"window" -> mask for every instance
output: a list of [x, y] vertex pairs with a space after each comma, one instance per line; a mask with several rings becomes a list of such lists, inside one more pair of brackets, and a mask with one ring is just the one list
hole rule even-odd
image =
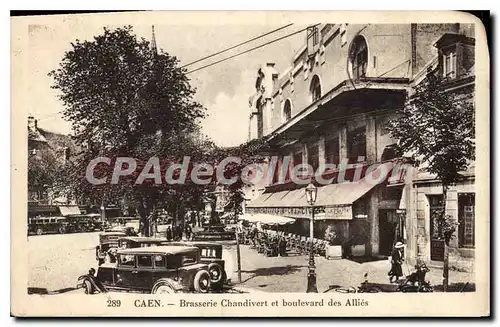
[[442, 227], [437, 218], [441, 214], [444, 209], [443, 196], [441, 195], [428, 195], [428, 197], [430, 208], [431, 230], [431, 238], [435, 240], [439, 240], [443, 238], [443, 234]]
[[135, 256], [133, 255], [120, 255], [120, 265], [122, 266], [135, 267]]
[[182, 266], [196, 263], [196, 254], [187, 254], [182, 257]]
[[155, 255], [154, 258], [154, 267], [157, 268], [165, 268], [166, 260], [165, 256], [159, 255]]
[[137, 258], [137, 266], [139, 267], [143, 267], [152, 268], [153, 264], [152, 263], [152, 256], [150, 255], [139, 255]]
[[456, 49], [454, 48], [448, 48], [448, 50], [443, 50], [442, 58], [443, 70], [443, 77], [448, 78], [455, 78], [456, 76], [457, 61], [456, 54]]
[[397, 186], [393, 186], [389, 187], [382, 187], [380, 193], [381, 191], [381, 198], [384, 200], [400, 200], [402, 195], [403, 187]]
[[321, 86], [319, 78], [316, 74], [312, 79], [311, 82], [310, 90], [312, 102], [315, 102], [321, 98]]
[[348, 153], [349, 163], [357, 163], [359, 157], [365, 157], [361, 161], [366, 161], [366, 127], [361, 128], [348, 133], [347, 146], [348, 144]]
[[333, 139], [325, 141], [325, 155], [326, 163], [338, 165], [340, 162], [340, 152], [339, 141], [338, 137]]
[[263, 136], [264, 123], [263, 120], [264, 120], [263, 113], [263, 107], [261, 103], [260, 98], [257, 103], [258, 116], [257, 125], [257, 134], [258, 138], [262, 138]]
[[[319, 31], [317, 26], [312, 26], [307, 28], [307, 40], [308, 46], [316, 47], [319, 43], [320, 38], [319, 37]], [[311, 54], [311, 52], [308, 53]]]
[[291, 111], [291, 102], [288, 98], [285, 102], [283, 112], [284, 120], [287, 121], [291, 119], [292, 112]]
[[359, 79], [366, 76], [366, 72], [368, 63], [368, 51], [366, 42], [364, 37], [358, 35], [353, 41], [350, 57], [351, 62], [352, 66], [353, 78], [355, 79]]
[[201, 257], [208, 258], [215, 258], [217, 257], [216, 250], [215, 248], [202, 248], [201, 251]]
[[474, 233], [475, 231], [475, 195], [471, 193], [458, 194], [459, 216], [458, 235], [458, 239], [459, 247], [472, 248], [474, 247], [475, 239]]
[[314, 173], [315, 172], [316, 172], [319, 166], [319, 149], [317, 145], [312, 146], [308, 147], [308, 163], [312, 168]]

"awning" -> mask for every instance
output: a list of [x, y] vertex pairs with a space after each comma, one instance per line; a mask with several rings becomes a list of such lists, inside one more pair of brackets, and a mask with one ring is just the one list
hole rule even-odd
[[357, 182], [349, 182], [338, 184], [331, 184], [318, 188], [317, 200], [315, 204], [317, 206], [339, 206], [352, 205], [355, 201], [359, 199], [377, 185], [385, 181], [393, 166], [392, 161], [378, 165], [373, 171]]
[[[325, 207], [324, 214], [319, 216], [323, 219], [352, 219], [352, 206], [354, 202], [358, 200], [376, 186], [385, 182], [393, 167], [393, 162], [389, 162], [380, 164], [362, 179], [357, 182], [347, 182], [339, 184], [331, 184], [324, 186], [318, 187], [317, 200], [315, 204], [316, 207]], [[263, 194], [253, 202], [247, 206], [253, 213], [260, 212], [270, 212], [284, 216], [300, 218], [306, 218], [310, 216], [309, 212], [306, 210], [309, 206], [307, 202], [304, 188], [300, 188], [292, 191], [284, 191]]]
[[61, 213], [61, 215], [65, 216], [72, 215], [81, 215], [81, 212], [78, 206], [59, 206], [59, 209]]
[[246, 207], [258, 207], [262, 205], [267, 199], [271, 197], [274, 193], [263, 193], [255, 199], [247, 203]]
[[258, 214], [245, 214], [241, 216], [240, 216], [239, 220], [241, 220], [253, 223], [258, 223], [270, 225], [282, 225], [290, 223], [294, 223], [295, 219], [285, 217], [276, 215], [266, 214], [256, 213]]

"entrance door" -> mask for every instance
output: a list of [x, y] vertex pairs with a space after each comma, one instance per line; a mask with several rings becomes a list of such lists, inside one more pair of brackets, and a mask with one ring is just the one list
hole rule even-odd
[[379, 253], [382, 255], [391, 255], [392, 249], [395, 241], [395, 237], [397, 222], [396, 210], [379, 210]]
[[441, 227], [437, 222], [435, 217], [439, 217], [439, 215], [444, 209], [443, 199], [442, 195], [429, 195], [430, 211], [430, 236], [431, 234], [430, 254], [431, 260], [436, 261], [444, 261], [444, 242]]

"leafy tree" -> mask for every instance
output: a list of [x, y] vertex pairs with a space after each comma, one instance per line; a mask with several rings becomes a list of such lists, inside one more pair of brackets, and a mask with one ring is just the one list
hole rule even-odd
[[475, 133], [474, 110], [471, 90], [466, 90], [460, 93], [447, 90], [448, 80], [442, 78], [437, 71], [429, 70], [423, 82], [416, 86], [415, 91], [408, 99], [404, 107], [399, 110], [397, 117], [390, 122], [390, 130], [393, 137], [399, 140], [399, 147], [401, 151], [414, 153], [414, 158], [418, 157], [428, 165], [425, 169], [436, 176], [442, 182], [444, 208], [437, 213], [436, 220], [442, 233], [445, 246], [445, 252], [443, 272], [443, 285], [445, 292], [448, 284], [449, 246], [456, 229], [456, 224], [445, 213], [447, 194], [449, 187], [463, 178], [460, 172], [468, 168], [470, 161], [475, 160]]
[[28, 188], [32, 190], [36, 190], [44, 192], [48, 191], [55, 183], [57, 178], [58, 168], [57, 160], [52, 151], [38, 151], [37, 155], [30, 155], [28, 158]]
[[104, 33], [95, 37], [92, 41], [76, 41], [62, 59], [59, 68], [49, 73], [54, 79], [53, 88], [61, 92], [59, 96], [65, 107], [64, 118], [71, 122], [75, 141], [82, 150], [77, 161], [72, 167], [71, 171], [74, 187], [78, 192], [95, 201], [108, 201], [125, 197], [136, 201], [144, 233], [149, 234], [149, 216], [157, 202], [171, 194], [173, 190], [152, 184], [135, 185], [131, 179], [125, 179], [116, 185], [107, 184], [96, 186], [85, 180], [85, 170], [89, 161], [99, 156], [117, 157], [124, 156], [141, 159], [145, 162], [150, 156], [159, 156], [169, 158], [182, 158], [192, 147], [192, 133], [195, 132], [200, 119], [205, 116], [205, 109], [193, 99], [195, 91], [190, 85], [184, 69], [179, 67], [177, 58], [161, 51], [157, 53], [151, 49], [149, 42], [144, 39], [138, 39], [132, 32], [132, 26], [112, 30], [104, 28]]

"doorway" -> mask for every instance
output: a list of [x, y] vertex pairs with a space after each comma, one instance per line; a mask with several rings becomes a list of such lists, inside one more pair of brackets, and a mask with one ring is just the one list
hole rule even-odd
[[391, 255], [392, 249], [395, 241], [397, 226], [397, 219], [396, 210], [379, 210], [379, 254], [388, 256]]
[[444, 209], [443, 196], [441, 195], [430, 195], [428, 196], [430, 208], [430, 234], [431, 238], [430, 243], [430, 259], [433, 261], [444, 261], [444, 240], [443, 236], [442, 227], [438, 223], [437, 219]]

